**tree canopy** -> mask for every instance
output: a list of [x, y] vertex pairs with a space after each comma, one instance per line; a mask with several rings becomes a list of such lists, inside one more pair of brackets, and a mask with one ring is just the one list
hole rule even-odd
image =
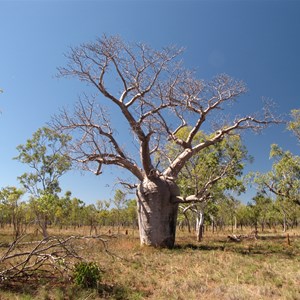
[[[273, 161], [272, 170], [268, 172], [264, 173], [257, 172], [257, 173], [253, 175], [254, 181], [258, 186], [258, 188], [264, 192], [269, 191], [279, 201], [283, 203], [289, 202], [291, 204], [300, 205], [300, 199], [299, 195], [300, 191], [300, 157], [291, 153], [290, 151], [285, 151], [277, 145], [273, 144], [270, 151], [270, 157]], [[300, 140], [300, 109], [295, 109], [291, 111], [291, 116], [292, 120], [288, 123], [287, 128], [294, 133], [296, 137]]]
[[300, 142], [300, 109], [295, 109], [291, 111], [291, 115], [292, 119], [289, 123], [288, 125], [288, 129], [292, 131]]
[[284, 151], [277, 145], [273, 144], [271, 147], [270, 156], [274, 161], [271, 171], [265, 173], [261, 173], [257, 172], [254, 176], [254, 181], [258, 186], [258, 188], [264, 191], [268, 191], [272, 193], [276, 197], [282, 200], [287, 200], [296, 204], [300, 205], [300, 200], [299, 196], [300, 190], [300, 157], [292, 154], [290, 151]]
[[[239, 193], [244, 191], [244, 186], [241, 177], [244, 166], [247, 161], [249, 162], [253, 159], [248, 155], [245, 147], [242, 143], [241, 137], [237, 134], [228, 135], [218, 143], [204, 149], [190, 159], [182, 169], [178, 176], [177, 182], [181, 190], [181, 194], [187, 196], [192, 194], [201, 195], [199, 201], [206, 201], [210, 197], [219, 198], [226, 191], [235, 191]], [[178, 156], [179, 147], [172, 142], [167, 145], [167, 151], [158, 157], [158, 161], [165, 165], [174, 157]], [[199, 143], [210, 138], [203, 132], [199, 131], [195, 138], [195, 143]], [[185, 139], [190, 129], [186, 127], [180, 130], [177, 134], [181, 139]]]
[[[65, 110], [55, 117], [53, 124], [56, 129], [72, 135], [74, 139], [69, 150], [74, 160], [81, 164], [83, 168], [90, 170], [97, 174], [101, 174], [103, 165], [114, 165], [127, 169], [140, 181], [152, 177], [163, 176], [175, 178], [190, 158], [203, 149], [219, 142], [227, 135], [242, 129], [249, 129], [258, 130], [277, 120], [266, 106], [263, 110], [264, 114], [260, 116], [233, 117], [231, 122], [222, 117], [218, 113], [246, 92], [246, 86], [242, 81], [234, 79], [225, 74], [221, 74], [209, 81], [197, 79], [194, 72], [184, 68], [180, 60], [183, 50], [172, 47], [166, 47], [161, 50], [156, 50], [144, 44], [127, 44], [118, 36], [108, 37], [104, 36], [94, 42], [83, 44], [78, 47], [71, 48], [67, 55], [68, 65], [59, 69], [59, 75], [74, 77], [93, 86], [100, 95], [93, 96], [86, 96], [85, 100], [79, 100], [73, 113]], [[128, 151], [118, 139], [118, 129], [111, 122], [108, 109], [117, 109], [126, 125], [119, 125], [129, 130], [128, 136], [135, 146]], [[164, 151], [166, 145], [171, 139], [181, 150], [165, 169], [161, 169], [153, 164], [155, 153]], [[196, 135], [209, 120], [214, 123], [206, 133], [206, 139], [195, 144]], [[184, 127], [190, 128], [184, 139], [175, 134]], [[111, 106], [105, 107], [104, 99], [108, 100]], [[138, 149], [138, 153], [134, 153], [133, 149]], [[217, 115], [218, 121], [214, 122]]]
[[[79, 100], [73, 112], [63, 109], [60, 114], [53, 118], [53, 125], [56, 131], [73, 136], [68, 152], [74, 161], [97, 175], [101, 174], [104, 165], [114, 165], [128, 170], [138, 182], [137, 189], [141, 243], [151, 245], [173, 247], [175, 238], [177, 210], [180, 202], [198, 201], [202, 195], [197, 193], [186, 197], [182, 196], [175, 181], [180, 172], [191, 158], [208, 147], [219, 143], [227, 136], [246, 129], [259, 130], [271, 123], [276, 123], [277, 120], [267, 106], [262, 109], [262, 115], [230, 116], [229, 120], [218, 112], [226, 109], [247, 91], [244, 83], [223, 73], [210, 80], [203, 80], [196, 78], [196, 73], [183, 67], [180, 57], [183, 51], [174, 47], [166, 47], [158, 51], [142, 43], [131, 44], [125, 43], [119, 36], [104, 36], [94, 42], [82, 44], [71, 49], [67, 56], [68, 62], [66, 66], [59, 69], [60, 76], [74, 77], [95, 88], [97, 94], [93, 96], [85, 94], [85, 100]], [[154, 164], [156, 153], [163, 153], [170, 141], [176, 144], [181, 151], [163, 168]], [[206, 123], [205, 138], [197, 142], [197, 133], [204, 128]], [[184, 138], [177, 136], [178, 131], [185, 127], [189, 130]], [[118, 131], [125, 135], [124, 129], [128, 129], [127, 133], [128, 137], [125, 144], [120, 138]], [[118, 122], [113, 124], [109, 111], [118, 115]], [[130, 147], [128, 141], [134, 144]]]
[[15, 159], [29, 166], [32, 172], [25, 173], [19, 177], [20, 182], [28, 192], [37, 197], [41, 196], [43, 194], [55, 194], [60, 192], [59, 179], [71, 166], [71, 161], [65, 150], [68, 141], [70, 141], [70, 137], [65, 135], [61, 135], [46, 127], [38, 129], [33, 135], [32, 138], [27, 140], [26, 143], [17, 147], [19, 154]]
[[26, 144], [17, 146], [19, 154], [15, 159], [29, 166], [31, 170], [18, 177], [19, 181], [31, 196], [30, 203], [39, 224], [43, 232], [44, 237], [48, 236], [47, 227], [50, 218], [56, 211], [59, 205], [59, 199], [58, 194], [61, 190], [59, 183], [59, 179], [64, 173], [70, 169], [71, 165], [71, 161], [65, 150], [67, 144], [70, 140], [70, 137], [65, 135], [59, 134], [51, 129], [46, 127], [38, 129], [33, 135], [32, 138], [27, 140]]

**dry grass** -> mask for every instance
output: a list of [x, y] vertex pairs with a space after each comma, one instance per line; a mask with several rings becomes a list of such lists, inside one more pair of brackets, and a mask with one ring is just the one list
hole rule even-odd
[[[287, 244], [286, 234], [270, 233], [262, 235], [256, 240], [245, 240], [240, 243], [229, 242], [227, 238], [228, 233], [207, 234], [202, 243], [196, 243], [193, 236], [179, 231], [176, 249], [154, 249], [150, 247], [141, 248], [136, 232], [129, 231], [129, 235], [122, 235], [112, 238], [109, 243], [109, 249], [115, 255], [108, 255], [101, 251], [102, 247], [96, 240], [89, 240], [85, 241], [87, 247], [84, 254], [89, 260], [97, 262], [105, 272], [98, 290], [83, 290], [63, 282], [44, 282], [43, 279], [33, 285], [26, 285], [2, 286], [0, 293], [0, 299], [77, 299], [193, 299], [295, 299], [300, 299], [300, 236], [295, 232], [290, 232], [290, 245]], [[3, 234], [0, 238], [0, 243], [9, 236]], [[67, 234], [62, 230], [59, 234]]]

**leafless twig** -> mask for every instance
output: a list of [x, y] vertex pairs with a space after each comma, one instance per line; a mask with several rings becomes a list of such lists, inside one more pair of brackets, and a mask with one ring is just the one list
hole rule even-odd
[[108, 253], [107, 240], [101, 236], [80, 236], [58, 237], [53, 236], [45, 238], [39, 241], [21, 243], [24, 236], [10, 244], [5, 252], [0, 259], [0, 282], [13, 281], [23, 279], [34, 278], [38, 276], [62, 278], [70, 279], [70, 271], [72, 271], [74, 263], [79, 260], [86, 260], [82, 254], [84, 249], [80, 247], [80, 243], [74, 243], [75, 240], [95, 239], [101, 243], [104, 249], [104, 251]]

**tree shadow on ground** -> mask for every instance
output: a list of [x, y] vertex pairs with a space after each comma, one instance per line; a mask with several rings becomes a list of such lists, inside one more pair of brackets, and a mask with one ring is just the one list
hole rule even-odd
[[208, 251], [216, 251], [214, 250], [224, 251], [225, 246], [223, 245], [216, 245], [201, 244], [197, 244], [187, 243], [189, 244], [175, 245], [174, 249], [181, 250], [192, 249], [190, 250]]
[[[59, 282], [55, 280], [50, 282], [45, 279], [44, 282], [42, 279], [34, 281], [32, 280], [24, 280], [18, 281], [13, 281], [7, 282], [0, 284], [0, 294], [1, 296], [1, 291], [13, 293], [15, 295], [24, 296], [28, 296], [33, 297], [29, 299], [39, 299], [39, 291], [43, 288], [51, 294], [55, 294], [55, 291], [60, 292], [64, 295], [64, 299], [77, 299], [81, 297], [86, 298], [84, 295], [88, 294], [93, 295], [94, 299], [113, 299], [118, 300], [137, 299], [141, 299], [146, 296], [145, 292], [131, 289], [120, 285], [112, 284], [100, 283], [97, 288], [93, 289], [84, 289], [68, 282]], [[50, 294], [47, 299], [53, 299]]]
[[288, 235], [290, 237], [288, 238], [295, 239], [299, 239], [300, 237], [300, 235], [292, 234], [283, 234], [279, 235], [274, 235], [262, 236], [258, 236], [259, 241], [260, 240], [273, 241], [279, 241], [286, 240]]
[[0, 284], [0, 295], [2, 290], [4, 292], [9, 292], [13, 293], [17, 295], [29, 295], [33, 297], [36, 295], [38, 289], [41, 285], [41, 282], [38, 281], [34, 282], [31, 280], [22, 280], [18, 281], [10, 281], [8, 282], [4, 281], [4, 282]]
[[289, 246], [286, 241], [286, 237], [280, 237], [260, 237], [256, 240], [244, 240], [240, 242], [235, 242], [227, 240], [221, 240], [210, 243], [195, 244], [191, 243], [175, 245], [174, 250], [177, 251], [184, 250], [203, 251], [223, 251], [242, 254], [243, 255], [275, 255], [280, 256], [286, 258], [292, 259], [300, 256], [300, 244], [292, 242]]
[[124, 300], [131, 299], [139, 299], [143, 298], [148, 295], [146, 295], [144, 291], [133, 290], [128, 287], [127, 287], [119, 285], [100, 284], [99, 288], [98, 286], [98, 293], [101, 298], [106, 299]]

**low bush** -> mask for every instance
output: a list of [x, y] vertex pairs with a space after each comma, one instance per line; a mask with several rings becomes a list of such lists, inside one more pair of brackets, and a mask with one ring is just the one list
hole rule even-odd
[[83, 262], [83, 261], [75, 264], [74, 268], [74, 272], [73, 276], [75, 284], [84, 288], [96, 288], [98, 283], [101, 278], [102, 271], [101, 270], [99, 266], [94, 262]]

